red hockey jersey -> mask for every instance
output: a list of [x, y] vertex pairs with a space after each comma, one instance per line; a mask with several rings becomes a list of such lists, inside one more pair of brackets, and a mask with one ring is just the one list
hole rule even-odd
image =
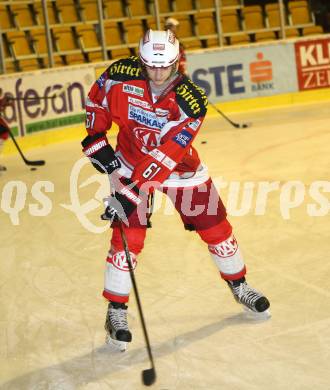
[[99, 77], [90, 90], [86, 103], [86, 128], [90, 135], [100, 132], [106, 133], [110, 128], [113, 120], [119, 127], [116, 150], [119, 158], [133, 170], [132, 180], [137, 180], [139, 185], [151, 181], [162, 183], [172, 172], [194, 172], [200, 164], [197, 152], [191, 145], [198, 132], [206, 113], [207, 99], [202, 89], [198, 87], [189, 79], [180, 74], [161, 96], [154, 103], [149, 87], [149, 83], [142, 71], [137, 57], [130, 57], [115, 62]]

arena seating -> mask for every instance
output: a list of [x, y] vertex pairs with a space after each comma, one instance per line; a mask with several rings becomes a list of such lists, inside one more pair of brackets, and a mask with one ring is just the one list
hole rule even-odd
[[[107, 59], [113, 59], [137, 53], [138, 39], [147, 28], [157, 29], [155, 10], [158, 1], [159, 19], [163, 29], [166, 18], [173, 17], [180, 21], [178, 35], [187, 50], [219, 46], [218, 23], [220, 23], [221, 43], [225, 45], [241, 45], [274, 40], [282, 38], [279, 4], [272, 0], [259, 1], [258, 5], [245, 5], [243, 0], [220, 0], [221, 7], [217, 9], [215, 0], [102, 0], [101, 10], [104, 28]], [[88, 62], [103, 61], [103, 54], [97, 0], [47, 0], [47, 13], [55, 66]], [[0, 5], [0, 25], [3, 44], [6, 72], [43, 68], [48, 66], [48, 51], [42, 2], [33, 0], [20, 0], [19, 2], [7, 1]], [[289, 0], [284, 3], [284, 18], [285, 38], [323, 34], [322, 26], [315, 25], [315, 19], [307, 0]]]

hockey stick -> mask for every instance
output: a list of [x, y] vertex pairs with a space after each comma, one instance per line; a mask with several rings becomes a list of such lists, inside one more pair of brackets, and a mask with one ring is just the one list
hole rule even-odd
[[211, 106], [225, 119], [233, 126], [236, 128], [247, 128], [251, 126], [253, 124], [251, 123], [238, 123], [234, 122], [231, 120], [220, 110], [209, 100], [210, 101], [208, 101]]
[[23, 154], [15, 138], [10, 129], [8, 129], [8, 132], [17, 149], [19, 153], [26, 165], [33, 166], [40, 166], [45, 165], [45, 161], [43, 160], [36, 160], [32, 161], [27, 159], [26, 158]]
[[137, 303], [140, 318], [144, 336], [147, 348], [149, 359], [151, 364], [151, 368], [142, 371], [142, 380], [144, 385], [149, 386], [155, 382], [156, 378], [156, 374], [153, 357], [152, 353], [149, 339], [143, 314], [140, 300], [136, 282], [133, 268], [126, 237], [123, 226], [123, 222], [119, 219], [119, 224], [120, 232], [126, 257], [129, 269], [129, 271]]

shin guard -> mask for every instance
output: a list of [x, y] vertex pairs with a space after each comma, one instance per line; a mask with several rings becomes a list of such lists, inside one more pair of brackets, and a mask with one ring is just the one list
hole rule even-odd
[[237, 242], [234, 236], [232, 234], [229, 238], [223, 241], [216, 245], [209, 245], [208, 247], [212, 257], [217, 267], [220, 272], [221, 277], [226, 280], [236, 280], [243, 277], [246, 272], [246, 268]]
[[[128, 302], [130, 292], [132, 285], [129, 271], [129, 267], [127, 261], [126, 256], [124, 251], [113, 252], [109, 252], [106, 263], [105, 278], [105, 288], [104, 286], [103, 296], [110, 301], [115, 302], [123, 303]], [[130, 252], [131, 259], [133, 268], [135, 270], [137, 263], [136, 255], [134, 253]]]
[[243, 277], [245, 275], [246, 271], [245, 265], [236, 240], [232, 233], [232, 227], [226, 218], [218, 224], [208, 229], [197, 231], [204, 242], [208, 244], [208, 248], [213, 259], [219, 271], [222, 278], [226, 280], [236, 280]]

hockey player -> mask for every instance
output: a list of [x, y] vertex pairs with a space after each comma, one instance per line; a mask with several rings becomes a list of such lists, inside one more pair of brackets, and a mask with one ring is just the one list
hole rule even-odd
[[[110, 339], [125, 344], [133, 339], [127, 323], [127, 305], [131, 288], [129, 271], [118, 225], [118, 219], [125, 221], [125, 231], [134, 269], [137, 262], [137, 257], [143, 248], [147, 225], [147, 194], [157, 189], [167, 194], [173, 202], [186, 228], [190, 230], [195, 230], [208, 247], [222, 278], [226, 281], [236, 301], [254, 313], [267, 313], [269, 305], [267, 298], [249, 286], [245, 280], [246, 268], [231, 226], [226, 217], [226, 210], [207, 172], [192, 144], [201, 126], [207, 110], [207, 99], [202, 90], [189, 79], [177, 71], [179, 58], [179, 42], [171, 31], [155, 31], [149, 30], [139, 42], [139, 57], [126, 58], [113, 63], [100, 77], [90, 90], [86, 103], [86, 126], [88, 135], [82, 142], [84, 152], [91, 160], [95, 168], [110, 175], [113, 193], [109, 199], [104, 216], [112, 222], [111, 246], [106, 260], [105, 281], [103, 296], [109, 301], [105, 327]], [[111, 126], [113, 120], [119, 127], [115, 152], [107, 140], [106, 133]], [[190, 211], [201, 206], [205, 206], [198, 216]]]
[[[8, 101], [7, 100], [5, 97], [1, 98], [0, 99], [0, 153], [4, 143], [8, 138], [9, 134], [9, 130], [8, 126], [6, 122], [1, 116], [1, 115], [3, 112]], [[0, 172], [2, 171], [6, 171], [6, 167], [1, 165], [0, 166]]]

